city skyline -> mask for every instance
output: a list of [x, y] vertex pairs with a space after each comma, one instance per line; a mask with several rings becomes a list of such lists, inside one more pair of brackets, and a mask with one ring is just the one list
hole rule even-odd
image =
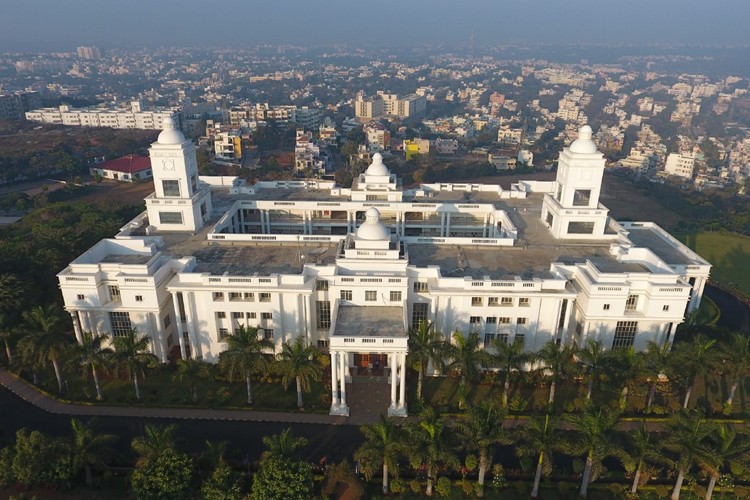
[[[706, 3], [693, 0], [651, 2], [635, 0], [627, 4], [627, 12], [611, 1], [581, 0], [573, 4], [544, 0], [508, 4], [479, 0], [463, 2], [417, 0], [404, 4], [390, 0], [379, 3], [378, 9], [366, 9], [363, 5], [339, 0], [316, 4], [292, 0], [283, 4], [259, 5], [230, 0], [220, 8], [193, 0], [154, 2], [138, 0], [125, 4], [87, 0], [73, 0], [62, 3], [45, 0], [14, 2], [4, 7], [5, 14], [0, 19], [0, 50], [70, 50], [79, 45], [100, 45], [105, 48], [127, 45], [185, 45], [240, 46], [266, 43], [320, 45], [350, 43], [366, 45], [407, 46], [414, 44], [454, 44], [458, 47], [519, 43], [729, 45], [747, 45], [750, 41], [743, 22], [750, 14], [750, 4], [737, 0], [722, 0], [708, 10]], [[27, 16], [31, 9], [34, 13], [33, 24], [17, 22]]]

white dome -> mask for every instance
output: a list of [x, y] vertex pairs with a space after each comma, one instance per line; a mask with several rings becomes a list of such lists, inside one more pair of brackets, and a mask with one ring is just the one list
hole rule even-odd
[[372, 241], [390, 239], [390, 231], [379, 220], [379, 212], [376, 208], [372, 207], [365, 212], [366, 218], [365, 222], [361, 224], [356, 233], [356, 237], [359, 239]]
[[366, 170], [365, 175], [380, 176], [389, 176], [390, 174], [388, 169], [384, 164], [382, 155], [379, 153], [375, 153], [372, 158], [372, 162]]
[[182, 144], [185, 140], [184, 134], [178, 130], [172, 117], [166, 117], [163, 121], [164, 130], [159, 135], [157, 141], [160, 144]]
[[573, 142], [569, 148], [571, 152], [589, 154], [597, 152], [597, 147], [592, 138], [593, 131], [590, 126], [584, 125], [579, 131], [578, 138]]

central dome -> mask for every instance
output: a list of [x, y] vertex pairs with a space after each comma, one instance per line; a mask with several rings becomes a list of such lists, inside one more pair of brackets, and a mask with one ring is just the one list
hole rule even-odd
[[171, 117], [166, 117], [163, 121], [164, 130], [159, 135], [157, 141], [160, 144], [181, 144], [185, 142], [185, 138], [181, 131], [177, 129], [174, 119]]
[[593, 132], [590, 126], [584, 125], [579, 131], [578, 137], [570, 146], [569, 150], [574, 153], [592, 154], [597, 152], [597, 147], [592, 138]]
[[365, 222], [357, 229], [356, 236], [359, 239], [371, 241], [390, 239], [390, 232], [383, 223], [379, 221], [379, 212], [376, 208], [372, 207], [365, 212], [366, 218]]
[[389, 170], [384, 164], [382, 155], [379, 153], [375, 153], [372, 158], [372, 162], [366, 170], [365, 175], [372, 176], [389, 176], [390, 174]]

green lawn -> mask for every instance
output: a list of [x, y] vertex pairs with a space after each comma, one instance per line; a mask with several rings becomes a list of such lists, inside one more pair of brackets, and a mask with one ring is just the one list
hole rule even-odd
[[747, 263], [750, 259], [750, 237], [743, 236], [738, 234], [725, 232], [698, 232], [689, 234], [677, 235], [678, 239], [685, 243], [705, 259], [712, 264], [711, 279], [728, 284], [733, 283], [745, 294], [750, 295], [750, 267]]

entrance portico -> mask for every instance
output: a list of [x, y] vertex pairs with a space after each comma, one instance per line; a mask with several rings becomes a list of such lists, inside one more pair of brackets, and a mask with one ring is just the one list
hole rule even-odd
[[[330, 414], [349, 416], [349, 407], [347, 403], [346, 382], [355, 380], [351, 377], [351, 368], [357, 370], [361, 367], [362, 357], [368, 356], [374, 359], [382, 359], [378, 355], [387, 355], [387, 363], [382, 363], [378, 369], [387, 373], [390, 381], [390, 404], [387, 410], [389, 416], [407, 416], [406, 393], [406, 358], [408, 350], [408, 338], [403, 327], [403, 307], [383, 307], [339, 306], [336, 316], [336, 325], [329, 344], [331, 359], [332, 399]], [[355, 353], [360, 362], [360, 366], [350, 367], [350, 360], [354, 361]], [[375, 366], [370, 367], [369, 360], [365, 369], [371, 373]]]

